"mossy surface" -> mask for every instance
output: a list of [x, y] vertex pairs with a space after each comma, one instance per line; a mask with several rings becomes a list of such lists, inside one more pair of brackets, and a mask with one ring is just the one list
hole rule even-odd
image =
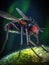
[[[21, 54], [19, 58], [18, 59], [19, 50], [18, 52], [14, 52], [11, 54], [5, 57], [0, 60], [0, 65], [43, 65], [41, 64], [46, 65], [49, 63], [49, 53], [48, 53], [45, 51], [40, 47], [35, 47], [33, 48], [34, 50], [41, 58], [38, 57], [30, 48], [24, 49], [21, 51]], [[47, 50], [49, 50], [49, 47], [46, 47]]]

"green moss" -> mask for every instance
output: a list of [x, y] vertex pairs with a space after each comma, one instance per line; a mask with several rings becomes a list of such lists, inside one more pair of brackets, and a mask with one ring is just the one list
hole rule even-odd
[[[20, 57], [18, 58], [18, 54], [19, 54], [19, 52], [15, 52], [3, 58], [0, 60], [0, 65], [40, 65], [43, 64], [44, 65], [44, 64], [43, 64], [44, 62], [49, 62], [49, 53], [46, 53], [41, 47], [34, 47], [33, 49], [35, 50], [36, 53], [41, 57], [42, 57], [42, 59], [39, 58], [29, 47], [28, 49], [25, 49], [21, 51], [21, 54]], [[49, 47], [45, 47], [49, 49]], [[18, 58], [18, 59], [17, 59]], [[46, 65], [46, 64], [45, 65]]]

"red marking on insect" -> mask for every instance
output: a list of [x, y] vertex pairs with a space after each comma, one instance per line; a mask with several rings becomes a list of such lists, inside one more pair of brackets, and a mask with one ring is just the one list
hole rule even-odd
[[25, 21], [21, 20], [20, 19], [20, 24], [25, 26], [27, 23]]
[[31, 27], [31, 31], [34, 32], [35, 32], [40, 29], [39, 26], [34, 25]]

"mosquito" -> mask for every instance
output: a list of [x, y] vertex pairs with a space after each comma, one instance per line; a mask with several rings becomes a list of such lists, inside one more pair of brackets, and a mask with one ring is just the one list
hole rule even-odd
[[[4, 30], [7, 32], [6, 36], [2, 49], [1, 48], [0, 55], [2, 53], [6, 44], [7, 39], [8, 41], [8, 36], [9, 32], [12, 33], [20, 34], [21, 36], [20, 49], [18, 58], [20, 56], [23, 43], [23, 35], [27, 35], [26, 36], [27, 47], [28, 45], [36, 55], [40, 58], [42, 58], [33, 50], [32, 46], [37, 47], [39, 45], [45, 50], [43, 51], [49, 52], [44, 46], [45, 45], [41, 44], [43, 45], [39, 44], [39, 40], [38, 35], [39, 37], [39, 32], [45, 32], [42, 30], [46, 28], [40, 28], [38, 24], [36, 23], [34, 19], [32, 21], [32, 18], [28, 18], [19, 8], [16, 8], [16, 10], [20, 15], [22, 18], [17, 18], [13, 16], [8, 13], [1, 11], [0, 12], [0, 17], [10, 20], [12, 22], [7, 23], [4, 28]], [[36, 39], [36, 44], [32, 41], [31, 41], [30, 37], [33, 35]], [[15, 29], [19, 31], [12, 30], [10, 29], [11, 25], [15, 28], [17, 28]], [[15, 25], [15, 23], [16, 23], [16, 24]], [[30, 46], [30, 44], [31, 44], [31, 45]]]

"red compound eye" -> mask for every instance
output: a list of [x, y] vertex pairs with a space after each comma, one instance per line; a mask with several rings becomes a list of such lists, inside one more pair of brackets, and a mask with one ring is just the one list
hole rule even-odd
[[37, 30], [37, 26], [33, 25], [31, 29], [32, 32], [36, 32]]

